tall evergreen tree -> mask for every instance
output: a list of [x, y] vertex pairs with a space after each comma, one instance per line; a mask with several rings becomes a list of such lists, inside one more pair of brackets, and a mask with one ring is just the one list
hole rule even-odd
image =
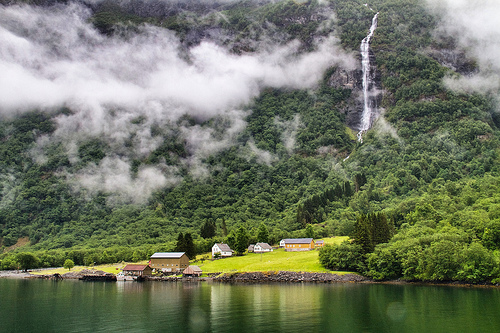
[[228, 232], [225, 220], [226, 219], [222, 218], [222, 225], [221, 227], [223, 234], [224, 237], [227, 237], [228, 233]]
[[194, 259], [196, 256], [196, 251], [192, 237], [190, 233], [186, 233], [184, 236], [184, 251], [186, 254], [190, 259]]
[[349, 181], [345, 181], [344, 186], [343, 195], [346, 197], [350, 197], [353, 195], [352, 186], [351, 188], [351, 183]]
[[175, 249], [176, 252], [185, 252], [185, 243], [184, 236], [182, 232], [180, 232], [177, 238]]
[[363, 185], [366, 184], [366, 177], [364, 173], [359, 173], [354, 176], [355, 193], [356, 192], [358, 192]]
[[388, 223], [386, 215], [383, 213], [376, 213], [372, 215], [373, 237], [372, 237], [374, 245], [382, 243], [386, 243], [392, 238], [392, 233]]
[[215, 222], [211, 219], [207, 220], [206, 220], [200, 229], [200, 236], [206, 239], [214, 237], [216, 233], [216, 227]]
[[247, 231], [242, 225], [238, 230], [236, 234], [236, 238], [235, 251], [240, 255], [244, 253], [247, 248], [249, 244], [248, 243], [249, 238], [248, 236]]
[[354, 242], [362, 246], [364, 253], [368, 253], [373, 252], [374, 248], [377, 244], [388, 242], [392, 236], [391, 228], [384, 213], [373, 213], [366, 215], [362, 215], [358, 217], [354, 227], [354, 235], [353, 233]]
[[261, 223], [258, 230], [257, 241], [259, 242], [268, 243], [269, 241], [269, 233], [267, 228], [265, 224], [263, 223]]
[[374, 247], [372, 237], [372, 228], [369, 220], [366, 215], [362, 215], [357, 218], [354, 228], [354, 233], [353, 237], [355, 243], [361, 245], [362, 249], [363, 249], [363, 253], [369, 253], [373, 251]]

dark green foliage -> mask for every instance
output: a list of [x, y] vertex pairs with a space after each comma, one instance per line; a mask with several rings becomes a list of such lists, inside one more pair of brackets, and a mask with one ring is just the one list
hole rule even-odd
[[39, 259], [32, 253], [26, 252], [22, 252], [17, 255], [16, 258], [20, 268], [26, 271], [30, 269], [38, 267], [39, 263]]
[[216, 228], [215, 221], [212, 219], [210, 219], [205, 221], [200, 230], [200, 236], [204, 238], [211, 238], [215, 236], [216, 234]]
[[177, 239], [177, 241], [175, 246], [174, 251], [179, 252], [185, 252], [187, 256], [191, 259], [194, 259], [196, 256], [196, 250], [193, 239], [190, 233], [182, 234], [184, 233], [179, 233]]
[[180, 252], [184, 252], [186, 247], [186, 245], [183, 233], [179, 233], [177, 239], [175, 247], [175, 251]]
[[376, 247], [375, 252], [370, 255], [367, 260], [368, 274], [376, 279], [392, 279], [401, 277], [410, 280], [439, 281], [448, 281], [455, 280], [471, 282], [476, 282], [490, 280], [498, 275], [498, 260], [479, 243], [469, 241], [465, 234], [459, 230], [445, 227], [438, 231], [428, 228], [417, 228], [401, 233], [388, 244], [384, 244]]
[[235, 240], [234, 249], [238, 255], [242, 255], [247, 249], [249, 245], [249, 237], [246, 229], [242, 226], [240, 227], [239, 227], [237, 231]]
[[186, 254], [190, 259], [194, 259], [196, 256], [196, 251], [191, 233], [186, 233], [184, 236], [184, 245], [183, 252], [186, 252]]
[[346, 241], [338, 245], [326, 245], [320, 249], [319, 256], [320, 263], [326, 268], [334, 270], [346, 271], [363, 272], [365, 271], [365, 256], [362, 247], [359, 245]]
[[93, 162], [97, 164], [102, 159], [105, 157], [106, 144], [98, 139], [92, 139], [80, 145], [78, 152], [80, 158], [82, 163], [84, 164], [88, 162]]
[[343, 187], [336, 185], [335, 188], [330, 188], [319, 194], [316, 194], [302, 201], [297, 207], [297, 222], [304, 227], [308, 224], [313, 223], [320, 223], [324, 221], [325, 217], [325, 208], [329, 206], [333, 202], [344, 198], [348, 199], [348, 197], [352, 195], [351, 187], [349, 182], [345, 182]]
[[[172, 30], [181, 41], [180, 52], [188, 55], [190, 46], [210, 38], [210, 32], [217, 31], [227, 39], [216, 41], [235, 54], [252, 54], [260, 40], [283, 45], [292, 40], [300, 40], [299, 53], [315, 48], [314, 40], [334, 32], [347, 50], [358, 51], [360, 41], [365, 37], [374, 13], [369, 7], [380, 12], [378, 27], [372, 41], [378, 83], [385, 93], [381, 99], [387, 131], [368, 131], [359, 144], [346, 131], [345, 117], [355, 105], [356, 94], [345, 86], [332, 84], [338, 74], [336, 67], [329, 69], [317, 87], [309, 90], [267, 89], [242, 109], [248, 112], [245, 130], [233, 140], [232, 146], [200, 161], [209, 173], [202, 179], [192, 177], [185, 163], [192, 154], [176, 125], [198, 126], [222, 138], [228, 124], [218, 119], [200, 120], [186, 115], [170, 128], [152, 126], [150, 135], [163, 141], [147, 156], [132, 156], [130, 162], [131, 176], [135, 178], [143, 166], [159, 164], [177, 168], [181, 183], [174, 187], [157, 191], [146, 205], [111, 205], [107, 193], [98, 193], [92, 196], [71, 190], [64, 175], [101, 161], [107, 155], [118, 154], [113, 145], [100, 138], [85, 138], [79, 143], [76, 162], [68, 156], [67, 147], [53, 139], [44, 148], [41, 158], [32, 157], [38, 148], [36, 141], [54, 132], [57, 115], [72, 113], [66, 108], [51, 113], [35, 112], [1, 120], [0, 125], [0, 235], [2, 249], [15, 244], [20, 237], [29, 237], [30, 243], [23, 251], [32, 252], [36, 267], [62, 266], [67, 258], [78, 265], [144, 260], [156, 251], [186, 251], [206, 251], [211, 243], [223, 241], [243, 253], [248, 245], [248, 232], [234, 227], [242, 223], [256, 240], [276, 242], [285, 237], [302, 237], [307, 230], [322, 235], [353, 235], [355, 242], [324, 250], [319, 256], [326, 267], [364, 272], [366, 256], [366, 273], [378, 280], [399, 278], [430, 281], [459, 280], [472, 282], [489, 281], [499, 276], [497, 252], [500, 248], [500, 173], [498, 115], [489, 96], [452, 92], [441, 83], [444, 76], [456, 74], [433, 58], [433, 51], [452, 50], [457, 44], [450, 36], [448, 46], [433, 38], [436, 21], [420, 0], [374, 0], [367, 7], [362, 0], [333, 0], [328, 2], [306, 1], [221, 3], [182, 2], [177, 5], [135, 6], [106, 1], [88, 5], [92, 15], [90, 20], [101, 33], [129, 39], [147, 23]], [[1, 269], [18, 268], [18, 251], [0, 254]], [[267, 164], [247, 148], [254, 146], [273, 157]], [[287, 145], [285, 138], [294, 132], [295, 146]], [[135, 125], [145, 123], [145, 116], [130, 120]], [[335, 13], [334, 27], [325, 29], [331, 17]], [[473, 60], [465, 60], [473, 72], [476, 66]], [[215, 224], [220, 226], [219, 236]]]
[[73, 260], [69, 259], [66, 259], [63, 265], [63, 267], [69, 270], [74, 267], [74, 263]]
[[224, 218], [222, 218], [221, 227], [223, 236], [227, 236], [228, 234], [226, 223]]
[[359, 173], [354, 176], [354, 181], [355, 191], [358, 192], [361, 188], [362, 186], [366, 184], [367, 180], [366, 179], [366, 175], [362, 173]]
[[308, 238], [315, 238], [315, 235], [314, 230], [311, 224], [308, 224], [305, 230], [305, 237]]
[[354, 227], [353, 239], [355, 243], [361, 246], [365, 254], [372, 252], [377, 244], [388, 242], [392, 236], [392, 231], [390, 226], [384, 213], [373, 213], [371, 214], [359, 216]]
[[265, 224], [263, 223], [261, 223], [258, 230], [257, 239], [258, 242], [268, 243], [269, 241], [269, 232]]

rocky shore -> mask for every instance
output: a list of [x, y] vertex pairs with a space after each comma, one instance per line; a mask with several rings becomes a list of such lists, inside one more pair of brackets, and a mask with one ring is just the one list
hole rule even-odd
[[19, 270], [7, 270], [5, 271], [0, 271], [0, 278], [23, 278], [30, 277], [30, 273], [28, 272], [23, 271]]
[[253, 283], [270, 282], [287, 283], [310, 282], [323, 283], [346, 282], [367, 282], [372, 280], [360, 275], [352, 274], [339, 275], [328, 273], [291, 272], [285, 271], [274, 271], [270, 272], [259, 272], [237, 273], [227, 273], [213, 278], [213, 281], [228, 282], [249, 282]]

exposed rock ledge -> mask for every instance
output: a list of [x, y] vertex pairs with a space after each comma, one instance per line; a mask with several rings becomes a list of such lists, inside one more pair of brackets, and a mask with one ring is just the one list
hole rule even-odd
[[213, 278], [213, 281], [228, 282], [257, 282], [255, 283], [264, 282], [291, 282], [289, 283], [304, 282], [331, 283], [336, 282], [360, 282], [371, 281], [370, 279], [356, 274], [351, 274], [339, 275], [328, 273], [291, 272], [285, 271], [272, 271], [270, 272], [259, 272], [237, 273], [226, 273], [220, 276]]

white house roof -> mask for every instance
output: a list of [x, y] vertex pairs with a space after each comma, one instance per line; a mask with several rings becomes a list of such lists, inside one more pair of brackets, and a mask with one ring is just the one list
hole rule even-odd
[[178, 259], [182, 257], [185, 253], [186, 252], [159, 252], [155, 253], [149, 258], [154, 259]]
[[230, 249], [230, 248], [227, 244], [223, 243], [217, 243], [214, 245], [218, 246], [219, 249], [224, 252], [231, 252], [234, 250]]
[[263, 249], [269, 249], [269, 250], [273, 248], [267, 243], [258, 243], [254, 246], [259, 246]]
[[313, 238], [297, 238], [293, 239], [285, 239], [285, 244], [310, 244], [313, 240]]

